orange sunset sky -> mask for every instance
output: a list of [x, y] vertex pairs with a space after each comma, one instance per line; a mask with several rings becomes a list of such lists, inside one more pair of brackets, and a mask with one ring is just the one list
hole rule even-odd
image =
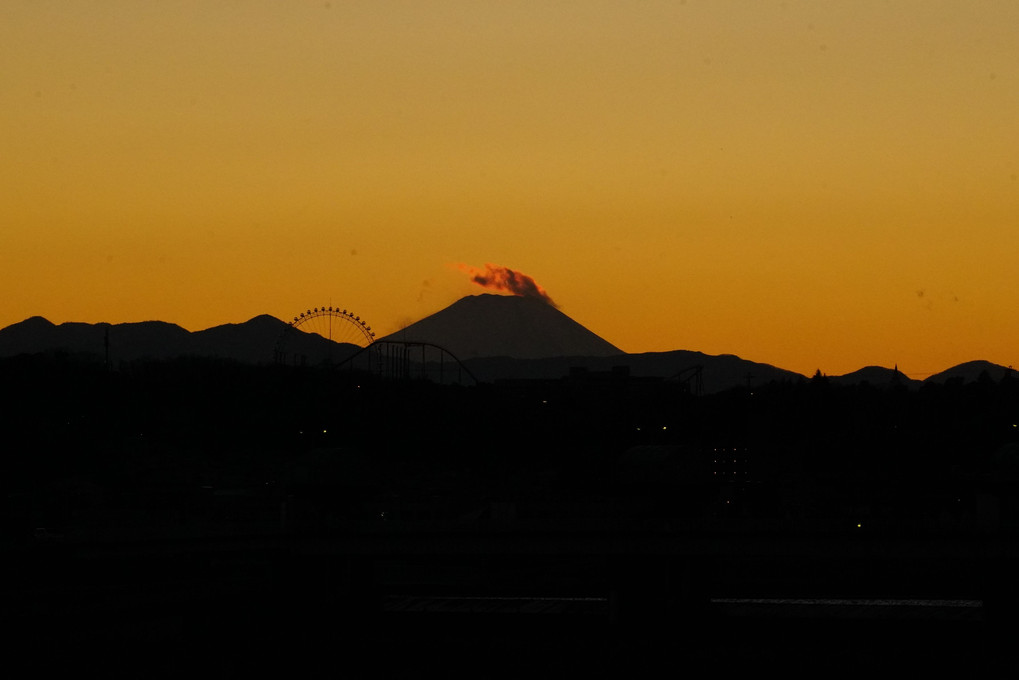
[[265, 313], [286, 319], [309, 307], [332, 304], [355, 310], [383, 335], [480, 290], [456, 265], [500, 264], [533, 276], [569, 316], [629, 353], [681, 349], [728, 353], [802, 372], [845, 373], [869, 365], [894, 366], [917, 378], [972, 359], [1019, 365], [1019, 6], [1014, 0], [741, 0], [520, 2], [446, 1], [8, 0], [0, 10], [0, 291], [0, 327], [40, 314], [53, 322], [165, 320], [196, 330]]

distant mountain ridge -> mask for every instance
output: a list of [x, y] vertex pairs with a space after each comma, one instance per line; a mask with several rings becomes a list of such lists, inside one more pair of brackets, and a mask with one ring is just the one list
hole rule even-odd
[[[529, 298], [485, 294], [465, 297], [446, 308], [383, 339], [434, 343], [456, 355], [480, 381], [562, 378], [579, 369], [602, 373], [623, 367], [630, 376], [669, 379], [699, 367], [705, 393], [741, 386], [753, 387], [774, 381], [803, 381], [807, 376], [763, 363], [749, 361], [731, 354], [713, 355], [687, 350], [626, 354], [547, 303]], [[228, 323], [192, 333], [173, 323], [159, 321], [113, 324], [64, 323], [56, 325], [38, 315], [0, 330], [0, 357], [51, 352], [70, 352], [105, 357], [107, 337], [111, 363], [187, 356], [219, 358], [253, 364], [270, 364], [275, 360], [274, 349], [285, 330], [292, 334], [287, 342], [288, 362], [315, 365], [327, 362], [337, 363], [361, 348], [337, 343], [317, 335], [294, 332], [288, 324], [270, 315], [260, 315], [242, 323]], [[896, 369], [871, 366], [840, 376], [826, 376], [833, 385], [869, 384], [876, 387], [903, 386], [914, 389], [925, 383], [943, 383], [950, 380], [975, 381], [984, 375], [997, 382], [1012, 369], [986, 361], [968, 361], [919, 381], [911, 379]]]
[[765, 364], [746, 360], [733, 355], [710, 355], [695, 351], [675, 350], [670, 352], [655, 352], [595, 357], [556, 357], [537, 359], [516, 359], [501, 357], [467, 359], [464, 363], [480, 381], [531, 379], [555, 379], [564, 377], [580, 370], [595, 373], [607, 373], [623, 368], [628, 376], [636, 378], [659, 378], [666, 379], [693, 378], [692, 372], [698, 368], [703, 391], [710, 393], [741, 386], [755, 387], [774, 381], [802, 381], [806, 379], [804, 375]]
[[960, 364], [926, 378], [924, 382], [943, 383], [956, 379], [965, 382], [973, 382], [979, 380], [982, 374], [986, 373], [987, 377], [994, 381], [998, 381], [1013, 371], [1011, 366], [1007, 367], [982, 360], [975, 360]]
[[[0, 357], [47, 352], [67, 352], [105, 357], [108, 346], [111, 363], [152, 359], [160, 360], [186, 356], [224, 359], [253, 364], [268, 364], [274, 362], [274, 350], [279, 339], [290, 325], [269, 315], [261, 315], [239, 324], [226, 324], [195, 332], [191, 332], [177, 325], [160, 321], [150, 321], [115, 324], [102, 323], [94, 324], [71, 322], [56, 325], [38, 316], [0, 330]], [[292, 354], [305, 358], [307, 363], [319, 363], [326, 356], [344, 356], [360, 348], [331, 342], [319, 336], [299, 333], [294, 335], [288, 348]]]
[[920, 386], [923, 381], [911, 379], [899, 371], [897, 367], [891, 369], [878, 366], [868, 366], [845, 375], [828, 377], [831, 383], [842, 385], [849, 385], [866, 383], [875, 386], [883, 387], [894, 386], [901, 386], [914, 388]]
[[921, 380], [909, 378], [896, 367], [891, 369], [877, 366], [869, 366], [841, 376], [825, 376], [831, 383], [841, 385], [869, 384], [876, 387], [903, 386], [909, 388], [918, 388], [925, 384], [942, 384], [952, 381], [959, 381], [963, 383], [975, 382], [985, 378], [997, 382], [1013, 371], [1011, 367], [1004, 366], [983, 360], [977, 360], [962, 363], [938, 373], [933, 374]]
[[115, 348], [120, 359], [159, 358], [187, 353], [190, 334], [187, 330], [174, 324], [158, 321], [117, 324], [100, 323], [96, 324], [69, 322], [57, 325], [37, 316], [0, 330], [0, 357], [29, 353], [61, 351], [105, 356], [108, 338], [112, 356]]

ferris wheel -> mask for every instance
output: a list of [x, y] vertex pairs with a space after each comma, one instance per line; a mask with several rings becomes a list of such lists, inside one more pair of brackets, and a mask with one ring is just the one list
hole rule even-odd
[[[275, 349], [275, 363], [307, 363], [310, 354], [314, 363], [330, 363], [338, 358], [332, 356], [331, 351], [336, 343], [366, 347], [374, 342], [375, 334], [365, 320], [351, 311], [332, 306], [310, 309], [297, 315], [288, 324], [277, 341]], [[322, 343], [322, 339], [332, 342]], [[315, 335], [320, 339], [315, 342]]]

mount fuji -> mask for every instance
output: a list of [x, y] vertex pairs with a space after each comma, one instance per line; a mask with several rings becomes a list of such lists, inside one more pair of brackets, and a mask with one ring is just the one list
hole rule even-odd
[[594, 357], [622, 355], [622, 351], [541, 299], [530, 297], [481, 294], [463, 298], [440, 311], [422, 319], [382, 339], [387, 340], [431, 343], [442, 347], [463, 360], [485, 357], [508, 357], [516, 359], [532, 359], [579, 356]]

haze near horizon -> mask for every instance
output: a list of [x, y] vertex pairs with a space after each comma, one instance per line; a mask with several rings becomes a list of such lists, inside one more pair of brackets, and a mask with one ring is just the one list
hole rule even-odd
[[844, 374], [868, 365], [899, 366], [908, 374], [932, 373], [974, 358], [1014, 365], [1014, 338], [1019, 336], [1019, 288], [1013, 260], [1019, 244], [1014, 218], [1019, 202], [1019, 6], [1009, 2], [674, 2], [492, 5], [462, 2], [136, 3], [114, 0], [96, 6], [51, 2], [11, 2], [0, 25], [0, 47], [9, 80], [0, 97], [5, 162], [0, 167], [6, 226], [0, 233], [0, 284], [6, 292], [0, 328], [38, 314], [52, 321], [118, 322], [160, 319], [198, 330], [267, 313], [286, 320], [310, 305], [335, 304], [356, 310], [384, 336], [479, 290], [454, 263], [495, 263], [532, 276], [569, 316], [628, 353], [681, 349], [733, 354], [804, 373]]

